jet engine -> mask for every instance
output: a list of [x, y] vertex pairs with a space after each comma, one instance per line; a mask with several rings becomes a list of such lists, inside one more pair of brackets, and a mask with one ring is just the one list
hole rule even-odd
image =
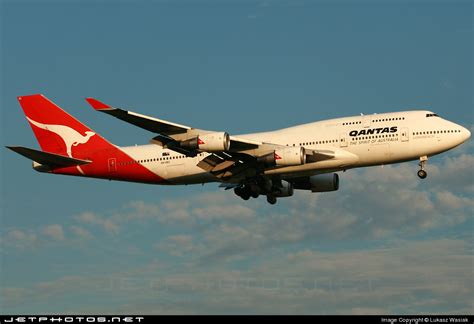
[[277, 187], [273, 189], [272, 194], [275, 197], [289, 197], [293, 195], [294, 191], [293, 185], [290, 183], [286, 181], [282, 180], [281, 183], [281, 187]]
[[306, 163], [306, 153], [304, 147], [288, 147], [286, 148], [280, 149], [268, 154], [258, 157], [258, 161], [270, 166], [288, 166], [301, 165]]
[[309, 190], [313, 192], [322, 192], [337, 191], [339, 188], [339, 178], [338, 174], [334, 173], [332, 174], [324, 174], [316, 175], [309, 177], [305, 178], [303, 181], [299, 181], [294, 183], [294, 189]]
[[209, 133], [201, 135], [181, 142], [180, 146], [187, 149], [206, 151], [211, 152], [224, 151], [228, 151], [230, 146], [230, 135], [226, 132], [216, 132], [214, 133]]

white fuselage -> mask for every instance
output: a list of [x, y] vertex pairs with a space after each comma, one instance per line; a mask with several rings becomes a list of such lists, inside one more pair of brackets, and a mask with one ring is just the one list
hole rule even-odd
[[[305, 124], [275, 131], [241, 135], [237, 137], [260, 142], [290, 146], [301, 146], [308, 150], [332, 150], [344, 157], [343, 163], [337, 163], [337, 160], [308, 163], [298, 166], [276, 167], [265, 171], [266, 175], [279, 175], [290, 178], [368, 166], [389, 164], [418, 159], [424, 156], [431, 156], [448, 150], [461, 144], [470, 137], [470, 132], [462, 126], [441, 118], [429, 111], [404, 111], [399, 112], [357, 116], [332, 119]], [[120, 148], [126, 153], [170, 184], [189, 184], [221, 181], [196, 165], [210, 153], [201, 153], [195, 157], [188, 157], [154, 144], [140, 146], [124, 147]]]

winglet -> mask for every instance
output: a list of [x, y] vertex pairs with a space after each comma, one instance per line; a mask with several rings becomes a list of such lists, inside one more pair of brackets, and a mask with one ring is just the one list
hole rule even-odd
[[85, 100], [96, 110], [106, 110], [113, 109], [113, 108], [96, 99], [92, 98], [86, 98]]

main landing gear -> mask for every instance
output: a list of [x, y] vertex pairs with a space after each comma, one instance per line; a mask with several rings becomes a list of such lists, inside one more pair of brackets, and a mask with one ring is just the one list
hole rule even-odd
[[420, 179], [425, 179], [427, 176], [427, 172], [423, 169], [425, 169], [426, 161], [427, 163], [428, 158], [427, 156], [423, 156], [419, 158], [420, 162], [419, 163], [420, 169], [417, 173], [417, 174]]
[[238, 187], [234, 189], [235, 194], [240, 197], [244, 200], [249, 200], [250, 196], [251, 196], [251, 192], [245, 187]]
[[272, 205], [276, 204], [277, 200], [278, 199], [274, 196], [269, 194], [268, 196], [267, 194], [267, 202], [271, 204]]
[[[249, 200], [251, 196], [253, 198], [257, 198], [261, 195], [265, 195], [265, 193], [260, 190], [256, 186], [252, 187], [251, 185], [245, 185], [243, 186], [237, 187], [234, 189], [234, 193], [238, 196], [244, 200]], [[268, 203], [272, 205], [276, 204], [277, 200], [277, 199], [273, 193], [267, 191], [266, 195], [267, 201]]]

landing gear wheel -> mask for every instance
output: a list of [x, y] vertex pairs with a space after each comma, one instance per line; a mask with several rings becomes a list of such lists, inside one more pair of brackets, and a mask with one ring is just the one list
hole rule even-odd
[[245, 200], [249, 200], [250, 196], [248, 193], [243, 193], [241, 196], [242, 199]]
[[249, 200], [250, 196], [250, 192], [243, 187], [238, 187], [234, 189], [234, 193], [238, 196], [242, 198], [244, 200]]
[[252, 192], [251, 195], [251, 197], [256, 199], [257, 198], [259, 197], [259, 194], [254, 192]]
[[427, 172], [423, 169], [425, 169], [426, 161], [427, 163], [428, 157], [426, 156], [422, 156], [419, 158], [420, 162], [419, 163], [420, 169], [417, 173], [417, 174], [420, 179], [425, 179], [427, 176]]
[[272, 205], [276, 204], [277, 200], [277, 198], [273, 196], [269, 195], [267, 197], [267, 202], [271, 204]]
[[242, 193], [242, 191], [243, 191], [241, 187], [237, 187], [234, 189], [234, 193], [238, 196], [241, 197]]
[[427, 176], [427, 172], [423, 170], [419, 170], [417, 173], [418, 177], [422, 179], [425, 179]]

